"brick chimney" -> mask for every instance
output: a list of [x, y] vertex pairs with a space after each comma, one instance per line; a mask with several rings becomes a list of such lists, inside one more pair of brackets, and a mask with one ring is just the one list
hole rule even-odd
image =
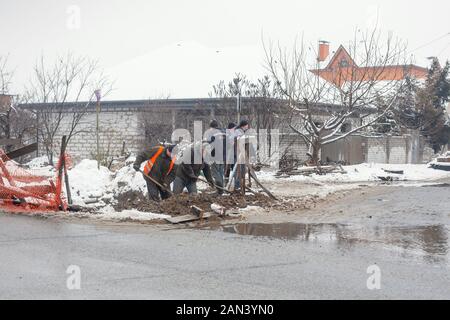
[[321, 62], [326, 60], [329, 54], [329, 42], [325, 41], [319, 41], [319, 46], [318, 61]]

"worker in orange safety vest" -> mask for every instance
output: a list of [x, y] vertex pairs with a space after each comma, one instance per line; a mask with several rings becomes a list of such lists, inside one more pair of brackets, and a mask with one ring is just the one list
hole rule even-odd
[[[132, 167], [137, 171], [139, 171], [142, 163], [145, 162], [143, 169], [145, 182], [146, 181], [149, 199], [156, 201], [162, 199], [166, 199], [170, 197], [169, 191], [171, 182], [175, 179], [176, 168], [175, 167], [175, 156], [172, 156], [172, 152], [175, 145], [171, 145], [167, 146], [155, 146], [148, 150], [139, 153]], [[145, 176], [147, 175], [168, 189], [163, 189]]]

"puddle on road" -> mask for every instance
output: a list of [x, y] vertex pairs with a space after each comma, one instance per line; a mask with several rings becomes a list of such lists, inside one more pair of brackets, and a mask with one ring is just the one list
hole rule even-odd
[[392, 246], [423, 254], [429, 257], [446, 257], [450, 258], [449, 253], [449, 229], [444, 225], [388, 227], [363, 227], [340, 224], [319, 224], [285, 223], [268, 224], [260, 223], [239, 223], [232, 225], [225, 225], [220, 227], [222, 231], [235, 234], [286, 240], [296, 240], [312, 242], [319, 242], [335, 244], [339, 246], [350, 245], [358, 243], [380, 243], [387, 246]]

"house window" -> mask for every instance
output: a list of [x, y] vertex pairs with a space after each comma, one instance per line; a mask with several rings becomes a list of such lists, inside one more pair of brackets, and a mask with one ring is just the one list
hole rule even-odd
[[349, 65], [348, 61], [345, 59], [341, 59], [339, 64], [341, 68], [342, 67], [348, 67]]

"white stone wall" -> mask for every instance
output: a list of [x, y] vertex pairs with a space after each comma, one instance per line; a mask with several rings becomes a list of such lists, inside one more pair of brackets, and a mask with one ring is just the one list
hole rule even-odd
[[[99, 116], [100, 124], [99, 137], [100, 153], [104, 156], [119, 156], [122, 151], [124, 140], [126, 151], [137, 153], [142, 145], [144, 134], [138, 118], [138, 113], [131, 111], [102, 111]], [[82, 118], [76, 130], [80, 132], [75, 134], [70, 140], [66, 151], [72, 156], [74, 163], [86, 158], [95, 159], [97, 151], [96, 126], [96, 113], [88, 113]], [[67, 133], [70, 128], [71, 114], [66, 114], [60, 127], [61, 128], [55, 137], [55, 152], [58, 153], [62, 136]], [[41, 149], [40, 154], [46, 151]]]
[[389, 160], [388, 158], [389, 163], [396, 164], [402, 164], [407, 163], [409, 162], [408, 155], [408, 151], [410, 148], [410, 141], [404, 137], [390, 137], [389, 140]]
[[426, 146], [422, 137], [418, 147], [413, 147], [414, 139], [408, 135], [403, 136], [370, 138], [367, 139], [367, 151], [366, 162], [399, 164], [412, 163], [426, 163], [430, 161], [433, 153], [431, 148]]
[[[145, 143], [145, 129], [142, 123], [142, 113], [132, 109], [124, 108], [116, 109], [112, 108], [104, 110], [100, 113], [100, 152], [103, 157], [120, 156], [125, 140], [125, 151], [135, 153], [139, 152]], [[361, 150], [361, 158], [367, 162], [382, 163], [420, 163], [429, 161], [433, 155], [431, 148], [425, 146], [423, 139], [415, 140], [413, 136], [408, 135], [400, 137], [383, 137], [358, 139], [349, 137], [349, 148]], [[82, 120], [77, 128], [78, 133], [69, 140], [68, 151], [75, 163], [86, 158], [95, 159], [97, 150], [96, 133], [96, 112], [89, 112]], [[280, 155], [286, 154], [290, 157], [303, 161], [307, 160], [308, 147], [300, 136], [285, 127], [281, 127], [281, 133], [279, 137]], [[59, 131], [55, 137], [55, 158], [58, 156], [62, 135], [67, 133], [70, 128], [71, 114], [66, 114]], [[45, 155], [45, 151], [41, 143], [39, 153]], [[355, 119], [352, 119], [352, 127], [358, 125]], [[340, 144], [338, 148], [343, 148], [344, 144]], [[345, 159], [331, 159], [336, 161]], [[169, 122], [168, 117], [164, 122]], [[344, 149], [341, 153], [346, 154]]]
[[295, 133], [290, 134], [283, 134], [280, 138], [280, 157], [285, 153], [287, 156], [303, 161], [310, 159], [307, 157], [308, 147], [303, 140], [299, 135]]
[[384, 138], [368, 138], [367, 141], [367, 157], [366, 162], [372, 163], [386, 163], [386, 144]]

